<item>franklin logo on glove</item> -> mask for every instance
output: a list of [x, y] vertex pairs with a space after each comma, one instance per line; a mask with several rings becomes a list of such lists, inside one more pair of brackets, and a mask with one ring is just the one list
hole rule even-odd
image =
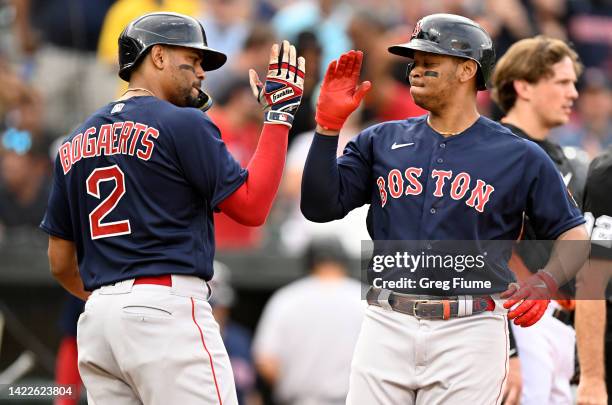
[[295, 95], [295, 93], [292, 88], [286, 88], [271, 95], [271, 99], [273, 103], [277, 103], [282, 100], [291, 97]]

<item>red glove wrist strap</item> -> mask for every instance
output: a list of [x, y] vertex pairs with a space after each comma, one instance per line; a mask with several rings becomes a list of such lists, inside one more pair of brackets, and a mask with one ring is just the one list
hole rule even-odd
[[544, 270], [539, 270], [537, 273], [538, 276], [546, 285], [551, 294], [553, 294], [557, 291], [559, 287], [558, 287], [557, 283], [550, 273]]
[[340, 118], [323, 112], [319, 109], [317, 109], [315, 119], [317, 123], [326, 129], [333, 130], [340, 130], [347, 118]]

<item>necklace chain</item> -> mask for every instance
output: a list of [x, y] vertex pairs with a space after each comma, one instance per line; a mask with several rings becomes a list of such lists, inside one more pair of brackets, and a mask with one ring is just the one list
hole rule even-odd
[[429, 115], [427, 118], [427, 122], [431, 128], [435, 130], [438, 133], [442, 135], [455, 135], [461, 133], [459, 132], [443, 132], [438, 130], [434, 128], [432, 124], [431, 123]]
[[133, 88], [128, 88], [122, 95], [122, 96], [126, 94], [131, 91], [143, 91], [149, 93], [151, 96], [156, 97], [156, 95], [151, 91], [145, 88], [135, 87]]

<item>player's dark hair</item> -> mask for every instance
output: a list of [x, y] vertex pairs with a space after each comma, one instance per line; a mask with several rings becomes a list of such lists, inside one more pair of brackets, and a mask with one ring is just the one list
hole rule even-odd
[[319, 42], [315, 33], [311, 31], [307, 30], [299, 33], [297, 37], [296, 44], [296, 50], [299, 55], [302, 55], [308, 52], [308, 50], [313, 50], [317, 55], [321, 54], [322, 50], [321, 44]]
[[231, 80], [228, 80], [228, 84], [220, 88], [215, 95], [215, 100], [219, 106], [223, 106], [227, 105], [234, 97], [244, 91], [248, 92], [252, 91], [248, 80], [243, 78], [238, 75], [230, 75]]
[[320, 235], [312, 240], [307, 247], [304, 253], [304, 269], [306, 274], [311, 273], [316, 266], [324, 262], [332, 262], [340, 264], [344, 267], [348, 267], [349, 258], [343, 246], [337, 237], [329, 236], [321, 237]]
[[277, 40], [276, 35], [274, 31], [270, 26], [264, 24], [260, 24], [252, 27], [245, 41], [242, 49], [245, 50], [253, 49], [259, 47], [265, 46]]
[[497, 62], [492, 78], [492, 98], [504, 112], [508, 112], [514, 106], [517, 96], [514, 86], [514, 80], [522, 80], [532, 83], [536, 83], [543, 78], [553, 75], [552, 66], [567, 57], [571, 58], [577, 77], [582, 71], [583, 67], [576, 52], [564, 41], [543, 36], [537, 36], [532, 38], [524, 39], [513, 44], [504, 55]]

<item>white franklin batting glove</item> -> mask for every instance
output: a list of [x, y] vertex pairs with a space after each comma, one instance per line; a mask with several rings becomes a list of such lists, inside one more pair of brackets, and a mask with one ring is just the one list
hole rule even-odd
[[254, 69], [249, 70], [249, 76], [252, 92], [264, 109], [265, 115], [265, 123], [283, 124], [291, 127], [294, 115], [300, 104], [304, 89], [305, 59], [297, 56], [296, 48], [285, 40], [279, 48], [278, 44], [274, 44], [271, 49], [270, 60], [266, 81], [263, 85]]

